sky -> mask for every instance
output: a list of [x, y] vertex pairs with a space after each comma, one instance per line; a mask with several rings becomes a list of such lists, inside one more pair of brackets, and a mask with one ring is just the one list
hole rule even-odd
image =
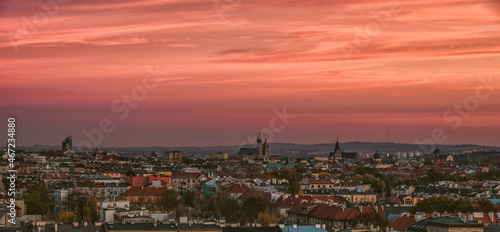
[[379, 142], [494, 145], [500, 138], [500, 2], [491, 0], [396, 1], [392, 0], [310, 0], [306, 1], [292, 0], [219, 0], [211, 1], [153, 0], [133, 1], [111, 0], [51, 0], [33, 1], [1, 0], [0, 5], [0, 115], [2, 119], [0, 141], [7, 140], [7, 118], [16, 118], [16, 142], [20, 147], [36, 144], [59, 145], [67, 135], [73, 136], [73, 145], [102, 146], [211, 146], [253, 143], [260, 129], [269, 142], [285, 142], [307, 144], [361, 141]]

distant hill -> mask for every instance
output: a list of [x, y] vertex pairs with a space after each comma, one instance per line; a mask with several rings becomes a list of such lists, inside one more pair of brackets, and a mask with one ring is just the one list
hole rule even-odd
[[[413, 144], [406, 144], [387, 142], [347, 142], [345, 143], [340, 143], [340, 147], [345, 151], [356, 151], [362, 153], [373, 153], [377, 151], [384, 153], [407, 152], [416, 152], [425, 153], [432, 152], [436, 147], [424, 146]], [[162, 152], [172, 150], [179, 150], [188, 154], [208, 154], [216, 152], [226, 152], [229, 154], [236, 154], [241, 147], [256, 147], [255, 143], [242, 146], [225, 146], [187, 147], [189, 146], [181, 147], [99, 147], [99, 151], [109, 151], [120, 152], [139, 153]], [[303, 155], [316, 152], [322, 153], [326, 153], [333, 150], [335, 144], [312, 144], [308, 145], [288, 143], [270, 143], [270, 150], [271, 154], [284, 154], [294, 150], [296, 155]], [[485, 146], [470, 144], [462, 144], [458, 145], [438, 145], [443, 154], [452, 153], [460, 153], [465, 151], [482, 150], [500, 150], [499, 147]], [[23, 147], [20, 149], [39, 150], [59, 150], [60, 146], [43, 145]]]

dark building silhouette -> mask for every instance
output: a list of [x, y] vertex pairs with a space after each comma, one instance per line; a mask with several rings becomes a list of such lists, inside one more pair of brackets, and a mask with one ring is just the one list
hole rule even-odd
[[267, 143], [267, 139], [264, 140], [264, 143], [262, 143], [262, 138], [260, 133], [259, 131], [259, 135], [257, 139], [257, 147], [255, 148], [240, 148], [239, 152], [237, 153], [240, 155], [252, 155], [257, 156], [258, 159], [262, 159], [265, 161], [263, 162], [269, 161], [269, 144]]
[[62, 142], [62, 151], [71, 151], [72, 149], [72, 137], [70, 136], [66, 137]]
[[344, 152], [344, 151], [340, 149], [340, 146], [337, 138], [336, 144], [333, 152], [330, 152], [329, 158], [328, 159], [332, 161], [338, 162], [342, 160], [352, 160], [356, 161], [359, 160], [359, 154], [356, 152]]

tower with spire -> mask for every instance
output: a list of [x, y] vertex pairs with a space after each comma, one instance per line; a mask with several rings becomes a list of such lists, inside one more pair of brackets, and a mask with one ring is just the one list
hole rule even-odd
[[342, 159], [342, 149], [341, 151], [339, 143], [338, 138], [337, 138], [334, 150], [335, 151], [331, 152], [330, 151], [329, 160], [335, 161], [339, 161], [338, 160]]
[[[258, 158], [261, 159], [263, 158], [263, 147], [261, 135], [260, 130], [259, 128], [259, 135], [257, 139], [257, 150]], [[267, 143], [267, 140], [266, 141]]]

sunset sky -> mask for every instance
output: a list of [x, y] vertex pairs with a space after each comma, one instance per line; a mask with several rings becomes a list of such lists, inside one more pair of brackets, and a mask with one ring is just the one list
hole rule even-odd
[[[358, 141], [387, 142], [387, 128], [390, 124], [390, 142], [413, 143], [431, 138], [436, 128], [441, 128], [447, 138], [441, 144], [469, 143], [487, 145], [500, 145], [500, 2], [493, 0], [394, 1], [388, 0], [292, 0], [229, 0], [221, 1], [143, 0], [139, 1], [107, 0], [42, 0], [47, 6], [34, 1], [2, 0], [0, 4], [0, 88], [1, 142], [7, 139], [7, 118], [15, 115], [17, 122], [17, 145], [24, 146], [38, 144], [59, 145], [67, 135], [73, 135], [73, 146], [86, 139], [82, 131], [98, 130], [101, 119], [108, 118], [116, 128], [112, 133], [104, 133], [99, 146], [198, 146], [237, 145], [256, 135], [259, 129], [271, 128], [270, 123], [281, 126], [283, 121], [275, 120], [273, 109], [295, 115], [280, 131], [274, 131], [270, 142], [312, 143], [334, 143], [337, 136], [341, 142]], [[112, 102], [120, 101], [114, 106], [129, 107], [119, 99], [142, 87], [147, 75], [150, 86], [161, 80], [127, 115], [112, 108]], [[470, 105], [460, 115], [452, 109], [465, 103]], [[148, 68], [161, 73], [161, 79], [150, 75]]]

